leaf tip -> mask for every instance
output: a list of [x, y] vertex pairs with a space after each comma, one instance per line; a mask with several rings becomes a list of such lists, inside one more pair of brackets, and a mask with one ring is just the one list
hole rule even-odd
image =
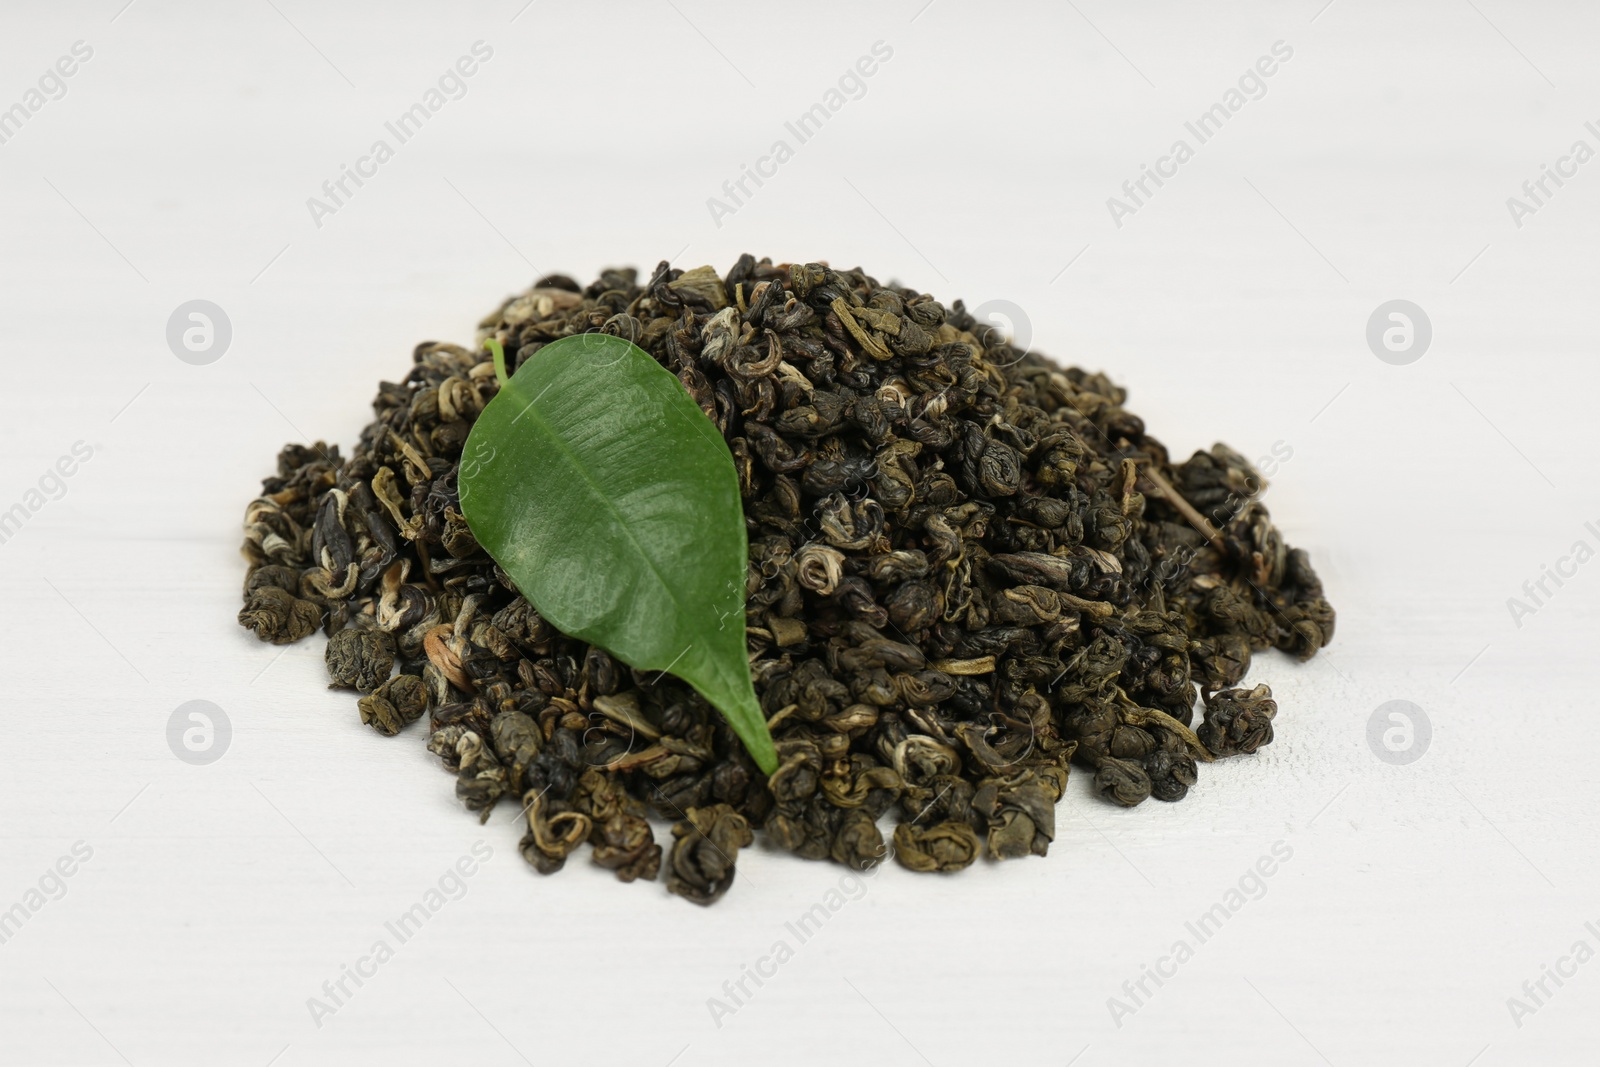
[[778, 768], [778, 760], [770, 736], [763, 727], [764, 743], [758, 743], [753, 747], [747, 744], [747, 749], [758, 767], [764, 774], [771, 778]]

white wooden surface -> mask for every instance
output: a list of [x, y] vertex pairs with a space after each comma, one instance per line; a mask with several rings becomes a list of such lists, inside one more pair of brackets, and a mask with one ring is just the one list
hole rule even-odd
[[[500, 0], [443, 6], [101, 1], [0, 14], [0, 107], [10, 106], [80, 39], [94, 54], [0, 151], [1, 510], [82, 440], [94, 454], [0, 549], [6, 712], [0, 736], [0, 906], [31, 914], [0, 947], [0, 1060], [7, 1064], [618, 1063], [971, 1063], [1506, 1064], [1592, 1060], [1600, 963], [1561, 963], [1580, 940], [1600, 950], [1593, 725], [1599, 564], [1587, 562], [1518, 627], [1505, 602], [1582, 540], [1600, 549], [1593, 410], [1600, 163], [1588, 163], [1517, 228], [1505, 201], [1588, 133], [1600, 93], [1589, 49], [1600, 17], [1578, 3], [1188, 5], [820, 5], [779, 24], [771, 10], [694, 0], [588, 5]], [[1268, 501], [1292, 541], [1310, 548], [1341, 616], [1335, 645], [1308, 666], [1263, 656], [1254, 671], [1281, 699], [1278, 740], [1258, 757], [1210, 767], [1186, 802], [1112, 811], [1074, 777], [1051, 856], [937, 879], [886, 869], [802, 945], [784, 926], [839, 887], [842, 869], [751, 849], [725, 902], [703, 912], [648, 884], [622, 885], [581, 858], [543, 879], [519, 859], [509, 810], [478, 826], [414, 732], [384, 740], [359, 725], [351, 698], [327, 692], [315, 642], [277, 654], [236, 628], [239, 514], [282, 442], [309, 434], [351, 445], [378, 379], [402, 375], [418, 340], [466, 340], [478, 316], [541, 270], [730, 262], [745, 251], [860, 265], [941, 295], [1016, 302], [1044, 351], [1111, 372], [1174, 453], [1224, 439], [1251, 456], [1291, 446]], [[1294, 57], [1119, 230], [1105, 204], [1281, 39]], [[494, 56], [319, 229], [305, 204], [480, 39]], [[734, 216], [715, 224], [705, 204], [881, 39], [893, 56]], [[1431, 349], [1408, 367], [1380, 363], [1363, 338], [1372, 309], [1395, 297], [1421, 304], [1435, 327]], [[215, 364], [180, 363], [163, 337], [172, 309], [201, 297], [226, 309], [234, 339]], [[204, 767], [175, 759], [165, 729], [176, 707], [198, 698], [222, 707], [233, 731], [223, 758]], [[1386, 763], [1367, 742], [1373, 712], [1399, 698], [1426, 710], [1432, 741], [1414, 763]], [[493, 854], [406, 944], [385, 930], [481, 839]], [[1278, 844], [1291, 854], [1203, 945], [1187, 930]], [[719, 1027], [706, 1003], [782, 939], [796, 951]], [[382, 939], [396, 951], [320, 1026], [306, 1003]], [[1107, 1005], [1183, 939], [1195, 949], [1130, 1015]], [[1536, 1004], [1522, 986], [1556, 965], [1573, 972]], [[92, 855], [58, 885], [44, 875], [77, 844]]]

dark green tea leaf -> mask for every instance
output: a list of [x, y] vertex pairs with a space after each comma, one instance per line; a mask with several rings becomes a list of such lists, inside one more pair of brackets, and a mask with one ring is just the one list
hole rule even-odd
[[564, 633], [602, 647], [637, 669], [667, 671], [692, 685], [724, 715], [764, 772], [776, 770], [776, 752], [752, 686], [744, 623], [747, 541], [737, 477], [727, 444], [676, 378], [640, 348], [614, 335], [584, 334], [560, 339], [540, 349], [510, 377], [474, 424], [461, 460], [460, 501], [472, 533], [544, 618]]

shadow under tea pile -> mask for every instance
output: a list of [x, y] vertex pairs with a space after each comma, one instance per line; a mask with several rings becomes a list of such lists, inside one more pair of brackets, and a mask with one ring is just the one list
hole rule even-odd
[[1304, 552], [1286, 546], [1258, 500], [1262, 483], [1247, 460], [1221, 444], [1175, 465], [1106, 376], [1054, 366], [926, 295], [820, 265], [776, 264], [744, 255], [724, 279], [709, 269], [610, 270], [586, 287], [552, 275], [483, 321], [479, 338], [499, 338], [514, 366], [557, 337], [595, 330], [631, 339], [676, 376], [729, 443], [741, 485], [749, 542], [746, 627], [755, 685], [777, 747], [779, 771], [765, 778], [717, 711], [677, 678], [632, 670], [602, 650], [554, 631], [479, 547], [459, 510], [457, 465], [472, 422], [499, 387], [486, 351], [424, 343], [403, 382], [381, 384], [372, 421], [348, 461], [330, 447], [289, 445], [246, 516], [248, 575], [240, 621], [267, 642], [295, 642], [321, 627], [332, 684], [360, 691], [360, 719], [386, 735], [428, 715], [429, 746], [457, 776], [457, 795], [485, 817], [502, 798], [525, 812], [524, 858], [547, 874], [582, 845], [623, 880], [657, 877], [663, 857], [647, 816], [672, 820], [667, 888], [701, 904], [716, 900], [732, 883], [735, 856], [759, 828], [780, 848], [865, 869], [887, 852], [877, 820], [893, 809], [895, 859], [915, 871], [941, 871], [1047, 851], [1071, 760], [1093, 769], [1095, 791], [1120, 805], [1179, 800], [1196, 781], [1197, 763], [1255, 750], [1272, 739], [1275, 705], [1266, 686], [1235, 690], [1255, 650], [1276, 647], [1306, 659], [1332, 638], [1335, 617]]

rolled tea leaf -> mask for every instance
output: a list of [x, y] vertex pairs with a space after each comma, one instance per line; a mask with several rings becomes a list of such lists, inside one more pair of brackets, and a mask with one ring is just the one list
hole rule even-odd
[[[689, 683], [723, 714], [763, 772], [776, 770], [776, 753], [752, 685], [745, 633], [746, 531], [737, 477], [728, 445], [675, 377], [637, 346], [611, 334], [568, 336], [542, 347], [503, 384], [471, 429], [460, 466], [460, 501], [472, 533], [544, 618], [564, 633], [598, 645], [637, 669], [667, 671]], [[496, 352], [497, 369], [503, 374], [503, 354]]]

